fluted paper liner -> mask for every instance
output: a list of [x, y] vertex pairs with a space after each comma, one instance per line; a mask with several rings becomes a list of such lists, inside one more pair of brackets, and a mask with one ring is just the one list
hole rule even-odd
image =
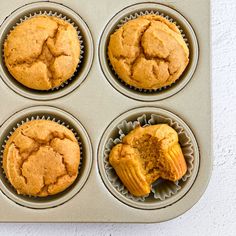
[[[135, 19], [141, 16], [152, 14], [158, 15], [163, 17], [170, 21], [170, 22], [175, 24], [179, 29], [183, 38], [186, 43], [186, 44], [189, 48], [188, 38], [187, 40], [185, 33], [177, 23], [176, 21], [175, 21], [169, 16], [165, 14], [158, 11], [148, 10], [144, 11], [139, 11], [130, 15], [125, 17], [126, 18], [121, 19], [119, 24], [117, 24], [117, 26], [116, 31], [126, 23], [131, 20]], [[119, 76], [118, 76], [110, 62], [108, 55], [107, 53], [107, 59], [109, 66], [113, 72], [116, 76], [119, 81], [124, 85], [132, 90], [138, 91], [142, 93], [151, 94], [156, 93], [161, 91], [166, 90], [173, 86], [180, 78], [178, 79], [170, 85], [162, 87], [163, 88], [153, 89], [145, 89], [137, 88], [126, 83], [126, 82], [119, 78]]]
[[[20, 18], [20, 19], [12, 28], [7, 35], [5, 40], [6, 40], [10, 32], [15, 29], [15, 27], [19, 25], [21, 23], [33, 17], [43, 15], [51, 16], [59, 18], [69, 23], [74, 27], [77, 32], [80, 44], [80, 56], [78, 64], [76, 69], [73, 75], [67, 80], [60, 85], [60, 86], [52, 88], [45, 91], [53, 91], [58, 90], [65, 87], [66, 86], [74, 79], [74, 77], [78, 71], [79, 68], [83, 60], [84, 50], [84, 45], [83, 38], [79, 29], [79, 26], [76, 25], [75, 22], [74, 22], [66, 16], [65, 16], [61, 13], [59, 13], [55, 11], [38, 11], [36, 12], [31, 12], [31, 13]], [[4, 48], [2, 48], [2, 52], [3, 58], [4, 60]]]
[[[173, 119], [160, 115], [152, 114], [149, 120], [145, 114], [136, 119], [135, 121], [127, 121], [125, 120], [118, 125], [117, 126], [119, 132], [119, 136], [115, 139], [111, 138], [107, 141], [105, 148], [104, 155], [104, 161], [105, 171], [109, 180], [116, 189], [127, 198], [135, 201], [139, 201], [144, 202], [148, 198], [152, 197], [157, 200], [161, 200], [162, 201], [170, 197], [175, 194], [183, 187], [182, 184], [187, 181], [191, 175], [194, 168], [194, 150], [192, 142], [190, 138], [181, 125]], [[114, 169], [109, 162], [109, 155], [112, 148], [117, 144], [122, 142], [122, 138], [134, 129], [139, 126], [145, 127], [151, 125], [160, 124], [164, 124], [164, 123], [170, 126], [178, 133], [179, 141], [182, 150], [187, 166], [187, 171], [185, 175], [178, 181], [174, 182], [166, 180], [160, 178], [152, 184], [151, 191], [149, 195], [141, 197], [136, 197], [131, 194], [126, 188], [121, 181], [117, 175]]]
[[[18, 128], [22, 125], [30, 121], [37, 120], [50, 120], [55, 122], [66, 127], [67, 128], [71, 131], [72, 131], [74, 135], [78, 142], [80, 149], [80, 159], [79, 170], [80, 170], [82, 165], [83, 159], [83, 155], [82, 144], [80, 140], [80, 138], [77, 132], [65, 122], [62, 120], [60, 120], [50, 116], [30, 116], [32, 117], [28, 117], [25, 119], [20, 121], [14, 126], [6, 137], [1, 148], [0, 154], [0, 158], [2, 171], [7, 181], [11, 186], [14, 190], [17, 195], [17, 193], [15, 189], [11, 184], [7, 177], [3, 167], [3, 155], [6, 143], [17, 128]], [[21, 195], [29, 197], [39, 198], [39, 197], [22, 194]], [[42, 197], [45, 199], [48, 197]]]

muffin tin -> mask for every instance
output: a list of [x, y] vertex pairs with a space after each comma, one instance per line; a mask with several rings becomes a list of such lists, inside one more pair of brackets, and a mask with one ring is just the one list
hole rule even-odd
[[[26, 88], [18, 83], [11, 77], [4, 64], [2, 49], [0, 53], [0, 101], [0, 144], [3, 151], [5, 141], [15, 127], [30, 119], [51, 119], [66, 125], [76, 133], [82, 145], [82, 163], [80, 167], [80, 173], [74, 184], [65, 191], [52, 197], [47, 197], [43, 199], [18, 195], [7, 180], [2, 168], [0, 168], [0, 222], [124, 222], [145, 223], [166, 221], [180, 215], [192, 207], [200, 198], [207, 186], [211, 173], [212, 164], [211, 143], [211, 92], [210, 57], [210, 1], [200, 0], [181, 0], [175, 1], [169, 0], [154, 2], [144, 2], [137, 0], [119, 1], [103, 0], [95, 7], [91, 7], [91, 1], [63, 1], [63, 5], [60, 3], [44, 1], [32, 3], [26, 0], [21, 1], [21, 5], [12, 0], [2, 4], [0, 19], [2, 23], [0, 30], [0, 43], [1, 49], [8, 32], [21, 20], [36, 14], [55, 14], [72, 22], [77, 26], [84, 52], [78, 70], [70, 81], [62, 87], [52, 91], [38, 92]], [[145, 116], [150, 118], [152, 114], [158, 116], [164, 122], [173, 122], [173, 128], [177, 125], [186, 134], [190, 141], [194, 156], [193, 169], [187, 181], [182, 183], [181, 188], [164, 198], [147, 198], [140, 201], [125, 197], [125, 190], [121, 191], [111, 184], [106, 172], [104, 156], [109, 139], [116, 139], [120, 136], [118, 127], [127, 122], [134, 122], [139, 117]], [[142, 91], [131, 88], [121, 82], [112, 69], [107, 58], [106, 49], [109, 36], [112, 32], [126, 21], [139, 15], [149, 13], [160, 14], [175, 22], [180, 28], [187, 41], [190, 51], [190, 63], [186, 71], [174, 85], [157, 91]]]

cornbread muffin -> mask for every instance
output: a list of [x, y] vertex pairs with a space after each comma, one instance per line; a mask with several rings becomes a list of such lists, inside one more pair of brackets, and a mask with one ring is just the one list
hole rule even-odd
[[170, 85], [179, 79], [179, 78], [189, 63], [189, 50], [177, 26], [161, 16], [155, 15], [146, 15], [127, 22], [114, 33], [110, 37], [108, 48], [108, 53], [109, 59], [115, 71], [121, 79], [129, 85], [142, 89], [158, 89]]
[[37, 16], [24, 21], [13, 29], [8, 36], [4, 44], [4, 57], [6, 66], [13, 77], [19, 82], [25, 86], [37, 90], [48, 90], [54, 87], [57, 87], [70, 78], [71, 78], [75, 71], [79, 61], [80, 53], [80, 44], [76, 29], [69, 23], [56, 17], [48, 16]]
[[144, 196], [150, 193], [151, 189], [151, 184], [159, 178], [161, 178], [172, 181], [176, 181], [182, 178], [182, 176], [186, 173], [187, 169], [186, 163], [180, 146], [178, 142], [178, 135], [174, 129], [165, 124], [148, 126], [144, 128], [140, 127], [136, 128], [123, 138], [122, 143], [114, 146], [109, 155], [109, 161], [112, 166], [123, 183], [129, 191], [129, 192], [135, 196]]
[[3, 166], [6, 176], [14, 188], [16, 189], [18, 194], [24, 194], [34, 196], [44, 197], [56, 194], [64, 190], [72, 184], [78, 175], [78, 169], [80, 161], [80, 147], [73, 133], [64, 126], [52, 121], [46, 120], [37, 120], [33, 121], [30, 121], [17, 128], [6, 143], [3, 155]]

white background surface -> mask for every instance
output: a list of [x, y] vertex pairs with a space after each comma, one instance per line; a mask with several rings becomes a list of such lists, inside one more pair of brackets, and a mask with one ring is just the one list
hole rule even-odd
[[0, 235], [41, 235], [123, 235], [189, 235], [193, 236], [198, 235], [232, 235], [236, 235], [236, 89], [236, 0], [212, 0], [212, 40], [213, 64], [212, 68], [213, 90], [213, 109], [214, 151], [214, 163], [212, 179], [206, 192], [199, 202], [193, 208], [183, 215], [178, 218], [171, 221], [158, 224], [145, 225], [115, 224], [0, 224]]

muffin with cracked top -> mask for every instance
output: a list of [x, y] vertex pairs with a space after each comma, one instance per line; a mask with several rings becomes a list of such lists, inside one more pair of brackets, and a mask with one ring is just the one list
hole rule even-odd
[[75, 180], [77, 178], [80, 160], [80, 147], [74, 133], [67, 128], [53, 121], [47, 120], [33, 120], [25, 123], [16, 129], [7, 142], [3, 154], [3, 168], [7, 178], [19, 194], [41, 197], [45, 197], [49, 195], [53, 195], [63, 191], [71, 185]]
[[43, 15], [45, 16], [35, 16], [21, 23], [12, 30], [8, 36], [4, 44], [4, 55], [5, 63], [11, 75], [20, 83], [29, 88], [37, 90], [48, 90], [59, 86], [66, 81], [71, 78], [75, 71], [79, 62], [80, 54], [80, 44], [77, 32], [73, 25], [64, 20], [55, 17]]
[[182, 36], [180, 31], [176, 25], [165, 18], [157, 15], [145, 15], [129, 21], [122, 26], [114, 33], [110, 37], [108, 48], [108, 56], [112, 66], [119, 77], [121, 79], [127, 84], [140, 89], [158, 89], [172, 84], [179, 79], [182, 74], [185, 70], [189, 62], [189, 50]]

